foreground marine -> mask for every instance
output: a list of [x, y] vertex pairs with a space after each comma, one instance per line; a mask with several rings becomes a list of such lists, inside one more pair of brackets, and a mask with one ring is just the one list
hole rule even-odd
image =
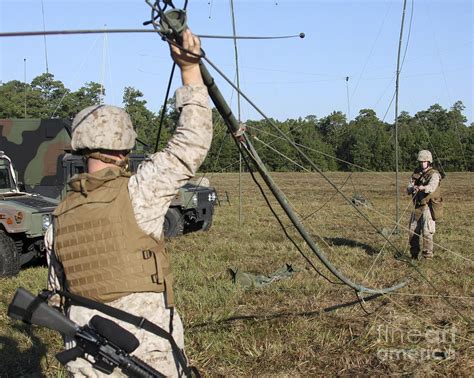
[[[414, 210], [411, 215], [409, 227], [409, 234], [410, 252], [413, 259], [426, 258], [433, 258], [433, 236], [436, 230], [436, 222], [442, 218], [443, 202], [440, 189], [441, 175], [437, 170], [432, 167], [433, 160], [431, 152], [427, 150], [421, 150], [418, 154], [419, 167], [416, 168], [411, 177], [407, 189], [407, 193], [412, 196], [414, 206]], [[422, 252], [420, 257], [420, 247], [422, 247]]]
[[[171, 46], [171, 56], [180, 68], [183, 86], [176, 91], [176, 107], [181, 111], [176, 131], [164, 150], [153, 155], [141, 165], [133, 176], [126, 170], [128, 153], [134, 147], [136, 136], [130, 117], [123, 109], [107, 105], [92, 106], [81, 111], [74, 119], [71, 145], [73, 150], [84, 155], [87, 160], [88, 172], [74, 176], [69, 183], [72, 190], [54, 212], [54, 222], [47, 234], [47, 245], [52, 248], [49, 281], [49, 287], [61, 286], [71, 293], [96, 301], [147, 319], [171, 334], [179, 351], [166, 339], [122, 321], [115, 321], [135, 335], [141, 343], [134, 354], [167, 377], [183, 374], [182, 360], [184, 344], [183, 327], [179, 316], [174, 307], [171, 269], [163, 238], [163, 223], [165, 214], [176, 193], [196, 172], [208, 152], [212, 138], [212, 123], [207, 90], [202, 81], [198, 58]], [[105, 376], [85, 361], [77, 359], [66, 366], [74, 376]], [[86, 324], [97, 311], [73, 303], [68, 309], [69, 318], [79, 324]], [[195, 54], [200, 54], [200, 40], [188, 30], [183, 33], [183, 47]]]

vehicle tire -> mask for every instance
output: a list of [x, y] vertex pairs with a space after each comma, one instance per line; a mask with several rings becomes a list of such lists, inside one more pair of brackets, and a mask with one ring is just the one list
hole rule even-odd
[[212, 218], [208, 220], [203, 222], [203, 224], [201, 230], [204, 231], [209, 231], [212, 225]]
[[0, 277], [14, 276], [18, 274], [20, 269], [19, 257], [17, 249], [13, 240], [10, 236], [3, 231], [0, 230]]
[[179, 210], [175, 208], [171, 208], [166, 212], [163, 228], [164, 234], [167, 238], [180, 236], [183, 235], [184, 227], [184, 218]]

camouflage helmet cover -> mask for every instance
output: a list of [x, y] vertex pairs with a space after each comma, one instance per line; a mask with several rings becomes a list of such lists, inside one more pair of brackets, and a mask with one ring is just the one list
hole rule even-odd
[[421, 162], [426, 161], [432, 163], [433, 161], [431, 152], [427, 150], [420, 150], [418, 154], [417, 160]]
[[129, 114], [121, 108], [109, 105], [94, 105], [86, 108], [79, 112], [75, 117], [72, 124], [72, 135], [71, 146], [74, 151], [85, 149], [95, 150], [99, 149], [110, 150], [129, 150], [133, 148], [135, 144], [136, 135]]

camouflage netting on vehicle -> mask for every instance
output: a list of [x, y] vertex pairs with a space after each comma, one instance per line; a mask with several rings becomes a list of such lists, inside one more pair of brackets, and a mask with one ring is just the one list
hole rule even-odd
[[66, 150], [70, 150], [70, 122], [57, 119], [51, 120], [29, 119], [0, 119], [0, 145], [2, 150], [13, 159], [18, 175], [18, 181], [24, 184], [26, 191], [41, 194], [53, 198], [59, 198], [65, 180], [62, 171], [62, 157]]

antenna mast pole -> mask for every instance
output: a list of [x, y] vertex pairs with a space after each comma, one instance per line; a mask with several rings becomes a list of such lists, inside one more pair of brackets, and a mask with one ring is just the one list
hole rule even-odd
[[347, 121], [349, 122], [351, 118], [350, 104], [349, 91], [349, 76], [346, 76], [345, 80], [346, 82], [346, 86], [347, 104], [348, 108]]
[[405, 15], [406, 7], [407, 0], [404, 0], [401, 24], [399, 41], [397, 59], [396, 83], [395, 94], [395, 151], [396, 185], [396, 227], [395, 231], [398, 235], [399, 231], [399, 220], [400, 216], [399, 211], [400, 194], [399, 181], [399, 154], [398, 131], [398, 109], [399, 87], [400, 63], [401, 48], [403, 36], [403, 31]]
[[[242, 226], [242, 154], [243, 153], [239, 152], [239, 225]], [[239, 67], [238, 58], [237, 39], [234, 38], [234, 47], [236, 68], [236, 84], [238, 89], [240, 90], [240, 86]], [[231, 11], [233, 32], [234, 37], [236, 36], [236, 31], [234, 11], [234, 5], [233, 0], [230, 0]], [[237, 93], [238, 119], [239, 124], [241, 121], [241, 104], [240, 93], [238, 90]]]
[[24, 117], [26, 120], [27, 116], [27, 91], [26, 74], [26, 58], [24, 58], [24, 89], [25, 87], [24, 94]]
[[[49, 73], [48, 60], [47, 45], [46, 38], [46, 34], [43, 35], [44, 39], [44, 43], [45, 59], [46, 69], [46, 73]], [[44, 5], [44, 1], [42, 0], [41, 4], [42, 6], [42, 13], [43, 25], [43, 29], [44, 33], [46, 31], [45, 26], [45, 22]]]
[[[108, 40], [107, 38], [108, 34], [104, 33], [103, 45], [102, 58], [101, 80], [100, 92], [101, 94], [100, 103], [103, 104], [104, 102], [104, 95], [105, 89], [104, 91], [105, 83], [105, 78], [106, 64], [107, 50]], [[104, 25], [104, 30], [106, 30], [108, 25]]]

